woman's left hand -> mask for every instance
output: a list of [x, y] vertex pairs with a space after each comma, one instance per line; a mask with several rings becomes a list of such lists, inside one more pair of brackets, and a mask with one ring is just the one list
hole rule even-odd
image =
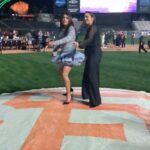
[[53, 47], [54, 45], [54, 41], [51, 41], [48, 43], [49, 47]]
[[74, 43], [73, 43], [76, 48], [79, 48], [79, 43], [75, 41]]
[[57, 52], [52, 52], [52, 57], [56, 57], [57, 56]]

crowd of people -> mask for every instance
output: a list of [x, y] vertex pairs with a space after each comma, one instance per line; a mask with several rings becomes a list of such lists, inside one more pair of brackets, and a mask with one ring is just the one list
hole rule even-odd
[[26, 34], [22, 34], [20, 31], [14, 30], [6, 30], [2, 31], [0, 28], [0, 49], [3, 50], [22, 49], [22, 50], [31, 49], [39, 51], [45, 50], [47, 43], [48, 40], [51, 39], [55, 39], [55, 32], [45, 31], [40, 30], [35, 32], [27, 32]]
[[[115, 46], [121, 48], [125, 48], [127, 43], [128, 42], [128, 44], [133, 45], [138, 44], [138, 40], [140, 43], [141, 37], [142, 35], [143, 37], [143, 39], [142, 40], [144, 44], [147, 43], [147, 46], [149, 49], [150, 47], [150, 38], [149, 38], [149, 41], [148, 39], [146, 43], [145, 36], [142, 31], [140, 34], [140, 32], [137, 34], [134, 32], [127, 33], [127, 31], [106, 31], [108, 32], [103, 32], [101, 35], [102, 47], [105, 48], [113, 47]], [[150, 35], [147, 35], [148, 38]], [[128, 38], [128, 41], [127, 40]]]
[[[54, 40], [56, 37], [56, 31], [41, 31], [43, 30], [27, 32], [26, 34], [22, 34], [22, 32], [21, 31], [13, 30], [6, 30], [2, 31], [0, 28], [0, 50], [8, 50], [17, 49], [27, 50], [25, 49], [31, 50], [31, 49], [35, 51], [46, 51], [47, 47], [47, 42], [50, 40]], [[128, 44], [129, 44], [133, 45], [138, 44], [137, 41], [138, 38], [140, 42], [140, 39], [141, 35], [139, 35], [137, 36], [135, 32], [130, 33], [130, 35], [128, 35], [127, 31], [107, 31], [101, 33], [101, 42], [102, 48], [117, 47], [121, 48], [125, 48], [126, 47], [127, 39], [128, 37]], [[147, 46], [150, 50], [150, 40], [148, 40], [147, 42]], [[145, 45], [146, 42], [143, 34], [143, 38], [142, 40]], [[149, 36], [150, 38], [150, 35]]]
[[102, 41], [102, 46], [103, 48], [108, 47], [113, 44], [114, 45], [120, 47], [125, 48], [126, 44], [127, 34], [126, 32], [120, 32], [122, 31], [117, 32], [113, 31], [113, 32], [108, 31], [110, 32], [103, 32], [101, 37]]

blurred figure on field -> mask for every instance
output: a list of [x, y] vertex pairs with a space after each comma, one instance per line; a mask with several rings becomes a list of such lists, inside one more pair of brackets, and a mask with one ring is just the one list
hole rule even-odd
[[131, 35], [131, 45], [134, 45], [135, 43], [135, 33], [134, 31]]
[[148, 43], [148, 49], [150, 49], [150, 41], [149, 39], [147, 45]]
[[126, 37], [124, 32], [122, 32], [121, 37], [121, 44], [122, 48], [125, 48], [126, 42]]
[[142, 32], [140, 37], [139, 40], [139, 55], [141, 52], [142, 49], [146, 54], [147, 52], [147, 51], [144, 47], [145, 42], [144, 41], [144, 33]]
[[43, 47], [43, 36], [44, 36], [42, 31], [41, 30], [38, 32], [37, 43], [38, 47], [38, 51], [42, 51], [41, 50]]
[[0, 27], [0, 52], [2, 52], [2, 32]]
[[116, 42], [116, 46], [121, 47], [121, 40], [122, 42], [121, 33], [119, 31], [117, 34]]
[[113, 32], [113, 44], [116, 45], [116, 42], [117, 36], [116, 32]]
[[105, 33], [102, 33], [101, 38], [101, 42], [102, 48], [105, 48]]
[[50, 40], [50, 33], [47, 31], [45, 31], [43, 37], [43, 49], [44, 47], [43, 51], [46, 51], [48, 48], [48, 43]]
[[107, 47], [108, 41], [108, 35], [107, 34], [109, 33], [105, 32], [105, 36], [104, 43]]

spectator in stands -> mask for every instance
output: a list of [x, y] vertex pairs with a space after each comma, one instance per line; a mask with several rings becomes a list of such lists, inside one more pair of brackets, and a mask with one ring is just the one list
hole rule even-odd
[[106, 47], [108, 45], [109, 41], [109, 35], [107, 31], [105, 34], [105, 43], [104, 43]]
[[142, 32], [140, 37], [139, 40], [139, 55], [141, 52], [142, 49], [146, 54], [147, 52], [148, 51], [144, 48], [144, 44], [145, 44], [143, 32]]

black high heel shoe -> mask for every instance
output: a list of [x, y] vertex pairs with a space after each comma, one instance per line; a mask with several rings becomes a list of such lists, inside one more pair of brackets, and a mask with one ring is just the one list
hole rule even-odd
[[[70, 91], [73, 92], [74, 91], [73, 88], [70, 88]], [[66, 96], [67, 96], [67, 93], [64, 93], [61, 95]]]
[[70, 102], [68, 101], [64, 101], [63, 104], [64, 105], [70, 104]]
[[69, 101], [67, 100], [63, 102], [63, 105], [66, 105], [71, 103], [72, 101], [72, 96], [71, 99]]

